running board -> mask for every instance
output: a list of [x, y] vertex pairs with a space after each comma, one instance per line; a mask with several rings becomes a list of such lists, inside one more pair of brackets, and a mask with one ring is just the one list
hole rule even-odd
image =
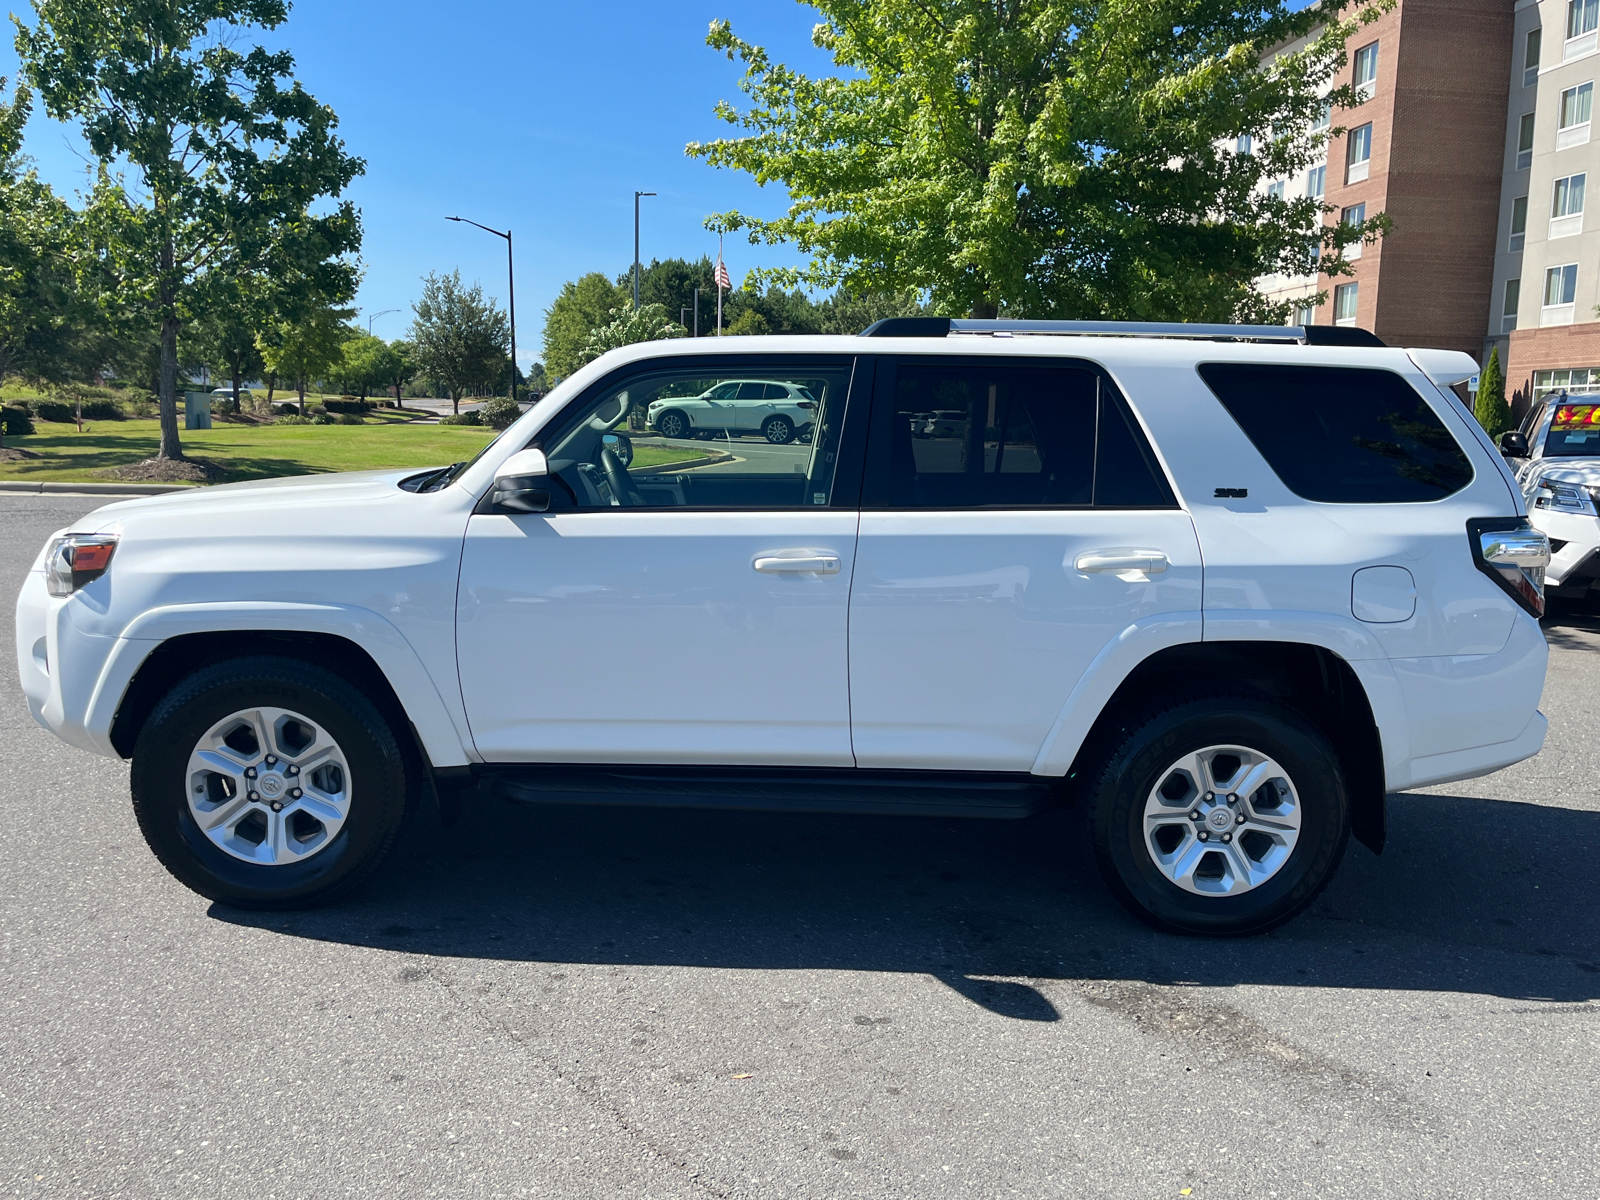
[[1028, 774], [811, 768], [692, 767], [566, 764], [485, 764], [474, 769], [485, 790], [518, 803], [650, 806], [825, 813], [992, 818], [1019, 818], [1031, 815], [1053, 802], [1060, 781]]

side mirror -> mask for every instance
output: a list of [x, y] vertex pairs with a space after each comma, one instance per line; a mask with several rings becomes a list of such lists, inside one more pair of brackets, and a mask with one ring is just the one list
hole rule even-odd
[[496, 472], [493, 489], [489, 497], [492, 508], [505, 512], [528, 513], [541, 513], [548, 510], [550, 502], [550, 485], [547, 459], [543, 451], [538, 449], [527, 449], [514, 454]]
[[1500, 449], [1502, 454], [1508, 457], [1515, 457], [1524, 458], [1529, 457], [1529, 446], [1525, 435], [1521, 431], [1511, 430], [1502, 434], [1500, 440]]

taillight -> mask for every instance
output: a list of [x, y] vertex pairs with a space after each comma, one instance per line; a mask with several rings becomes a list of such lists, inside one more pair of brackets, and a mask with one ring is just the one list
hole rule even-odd
[[1473, 519], [1467, 523], [1469, 539], [1476, 564], [1533, 616], [1542, 617], [1545, 609], [1544, 572], [1550, 560], [1550, 547], [1547, 535], [1532, 528], [1525, 518]]
[[47, 551], [45, 565], [48, 593], [53, 596], [67, 596], [105, 573], [109, 566], [118, 541], [116, 535], [88, 534], [70, 534], [53, 540]]

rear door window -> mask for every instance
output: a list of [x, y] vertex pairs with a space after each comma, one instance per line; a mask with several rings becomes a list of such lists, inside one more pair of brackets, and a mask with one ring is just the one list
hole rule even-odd
[[862, 504], [871, 508], [936, 509], [1043, 507], [1175, 507], [1175, 502], [1142, 435], [1110, 385], [1088, 365], [963, 357], [932, 361], [890, 360], [879, 367]]
[[1197, 367], [1201, 377], [1285, 485], [1303, 499], [1334, 503], [1399, 503], [1438, 500], [1464, 488], [1473, 479], [1473, 467], [1450, 432], [1420, 394], [1398, 374], [1382, 369], [1210, 362]]

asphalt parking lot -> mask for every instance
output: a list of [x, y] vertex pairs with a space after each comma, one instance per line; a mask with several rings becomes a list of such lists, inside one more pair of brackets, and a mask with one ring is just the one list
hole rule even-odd
[[[1074, 811], [1011, 823], [476, 805], [451, 829], [427, 817], [373, 889], [341, 908], [268, 916], [211, 906], [170, 879], [143, 846], [126, 799], [126, 765], [70, 750], [31, 722], [8, 651], [0, 675], [0, 1195], [96, 1197], [1258, 1197], [1592, 1196], [1600, 1187], [1600, 903], [1600, 618], [1567, 610], [1550, 620], [1549, 741], [1542, 756], [1485, 780], [1391, 798], [1389, 850], [1379, 858], [1353, 843], [1338, 879], [1310, 913], [1268, 937], [1219, 943], [1157, 935], [1123, 915], [1101, 887]], [[0, 495], [0, 593], [10, 600], [44, 536], [101, 503], [93, 498]]]

